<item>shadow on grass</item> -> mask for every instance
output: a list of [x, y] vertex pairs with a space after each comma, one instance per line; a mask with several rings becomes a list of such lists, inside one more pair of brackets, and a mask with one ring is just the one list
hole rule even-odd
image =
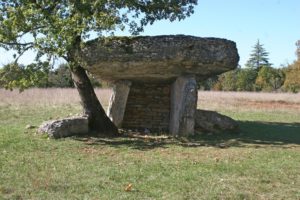
[[246, 145], [253, 145], [256, 147], [262, 147], [267, 145], [276, 146], [296, 145], [300, 145], [300, 123], [283, 123], [271, 122], [249, 121], [239, 121], [240, 132], [237, 134], [224, 134], [206, 135], [208, 134], [196, 136], [197, 140], [204, 142], [208, 145], [214, 146], [218, 146], [218, 144], [227, 142], [229, 146], [240, 146], [242, 147]]
[[239, 121], [240, 131], [239, 133], [232, 134], [228, 133], [208, 134], [202, 134], [187, 138], [176, 138], [164, 136], [144, 136], [140, 135], [126, 134], [122, 137], [114, 138], [105, 138], [101, 137], [97, 138], [77, 138], [75, 139], [83, 141], [88, 145], [108, 145], [117, 148], [129, 147], [129, 148], [141, 150], [148, 150], [156, 148], [168, 148], [168, 145], [175, 145], [187, 147], [191, 147], [210, 146], [218, 148], [241, 147], [246, 147], [263, 148], [268, 146], [284, 148], [291, 148], [300, 144], [300, 123], [284, 123], [268, 122], [246, 121]]

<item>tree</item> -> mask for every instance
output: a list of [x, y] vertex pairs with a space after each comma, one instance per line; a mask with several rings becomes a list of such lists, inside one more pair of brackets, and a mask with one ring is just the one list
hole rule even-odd
[[74, 87], [74, 86], [71, 75], [69, 68], [68, 70], [68, 65], [64, 64], [60, 64], [56, 69], [50, 71], [48, 76], [48, 80], [49, 84], [48, 83], [47, 87], [59, 87], [61, 88]]
[[[38, 64], [34, 63], [26, 66], [24, 65], [18, 65], [17, 63], [13, 63], [6, 65], [0, 69], [0, 88], [4, 88], [9, 89], [18, 88], [21, 92], [25, 89], [30, 87], [45, 88], [53, 87], [62, 88], [73, 88], [74, 86], [69, 68], [67, 64], [62, 64], [55, 68], [49, 71], [49, 67], [47, 61], [45, 64], [41, 63]], [[101, 87], [104, 85], [88, 74], [90, 80], [94, 88], [95, 87]]]
[[297, 61], [296, 61], [292, 64], [288, 66], [285, 73], [286, 77], [285, 79], [284, 86], [285, 90], [296, 93], [299, 92], [300, 92], [300, 60], [299, 60]]
[[238, 76], [237, 76], [240, 70], [241, 69], [235, 69], [237, 70], [232, 70], [228, 72], [224, 73], [219, 76], [219, 81], [221, 85], [222, 90], [225, 91], [236, 91], [237, 89], [237, 80]]
[[259, 71], [256, 79], [255, 84], [257, 90], [268, 91], [268, 92], [277, 90], [283, 85], [285, 77], [285, 75], [282, 69], [277, 69], [267, 66], [263, 66]]
[[211, 90], [215, 84], [218, 80], [218, 76], [216, 75], [214, 76], [213, 76], [205, 80], [199, 80], [197, 81], [198, 85], [198, 89], [203, 90]]
[[296, 43], [296, 48], [297, 46], [296, 52], [297, 60], [300, 61], [300, 41], [299, 39]]
[[112, 1], [108, 0], [104, 1], [96, 0], [60, 0], [56, 1], [48, 0], [0, 0], [0, 46], [8, 50], [14, 50], [16, 53], [16, 61], [26, 51], [33, 49], [37, 52], [36, 60], [41, 60], [42, 56], [46, 57], [49, 63], [53, 58], [60, 57], [65, 59], [71, 72], [73, 82], [79, 93], [81, 100], [84, 112], [88, 117], [90, 130], [97, 132], [114, 135], [117, 133], [117, 129], [106, 115], [95, 93], [85, 70], [79, 60], [79, 55], [85, 41], [91, 37], [91, 33], [101, 36], [105, 32], [113, 33], [114, 30], [128, 28], [132, 34], [137, 34], [142, 31], [145, 26], [153, 23], [158, 20], [169, 19], [170, 21], [181, 20], [193, 13], [193, 9], [197, 2], [196, 0], [180, 0], [172, 1], [162, 0], [158, 1], [144, 0], [120, 0]]
[[251, 68], [242, 68], [244, 69], [240, 69], [237, 74], [237, 80], [236, 85], [237, 91], [251, 91], [255, 90], [254, 86], [257, 75], [257, 73], [255, 69]]
[[257, 42], [253, 47], [252, 54], [251, 52], [250, 57], [246, 64], [246, 68], [247, 67], [254, 69], [258, 72], [261, 68], [261, 67], [266, 66], [271, 66], [271, 64], [269, 62], [268, 56], [269, 54], [264, 48], [262, 44], [261, 45], [258, 39]]
[[48, 84], [48, 77], [49, 71], [47, 66], [47, 62], [46, 64], [40, 63], [38, 64], [34, 63], [26, 66], [22, 65], [18, 65], [17, 63], [12, 63], [4, 66], [0, 71], [0, 88], [12, 89], [13, 88], [17, 87], [22, 91], [27, 88], [30, 87], [46, 87]]

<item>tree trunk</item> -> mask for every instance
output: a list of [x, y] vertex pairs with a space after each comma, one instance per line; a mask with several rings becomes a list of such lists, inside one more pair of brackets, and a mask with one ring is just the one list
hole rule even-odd
[[82, 105], [84, 110], [84, 114], [88, 116], [89, 126], [90, 132], [94, 135], [101, 134], [105, 135], [114, 136], [118, 134], [118, 130], [117, 128], [111, 121], [107, 116], [98, 99], [93, 88], [89, 78], [87, 75], [86, 71], [80, 66], [78, 66], [71, 69], [72, 78], [75, 85], [79, 93]]

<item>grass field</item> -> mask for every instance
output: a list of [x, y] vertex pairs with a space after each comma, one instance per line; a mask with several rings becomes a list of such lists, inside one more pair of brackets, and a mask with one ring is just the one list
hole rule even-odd
[[[35, 129], [29, 130], [24, 127], [29, 124], [37, 126], [46, 120], [59, 118], [80, 113], [80, 104], [76, 91], [71, 89], [52, 89], [44, 90], [32, 89], [22, 93], [0, 90], [0, 199], [158, 199], [300, 199], [300, 94], [235, 93], [213, 92], [199, 92], [198, 108], [214, 110], [230, 116], [239, 121], [240, 129], [240, 134], [234, 135], [227, 134], [211, 135], [202, 135], [191, 138], [172, 139], [164, 136], [156, 137], [87, 138], [69, 138], [57, 140], [53, 140], [41, 135], [35, 135]], [[103, 105], [107, 106], [111, 90], [96, 90]]]

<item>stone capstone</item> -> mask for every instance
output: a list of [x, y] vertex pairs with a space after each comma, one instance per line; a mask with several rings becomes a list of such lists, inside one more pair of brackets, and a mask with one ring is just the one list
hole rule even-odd
[[174, 80], [178, 77], [185, 75], [194, 75], [197, 80], [203, 80], [213, 76], [236, 68], [238, 64], [239, 58], [235, 42], [224, 39], [214, 38], [205, 38], [181, 35], [166, 35], [164, 36], [150, 36], [128, 37], [122, 37], [100, 38], [87, 42], [80, 52], [81, 61], [87, 70], [93, 74], [97, 78], [108, 81], [125, 80], [146, 82], [144, 81], [161, 81], [173, 79]]
[[72, 118], [67, 118], [59, 120], [49, 121], [42, 124], [38, 129], [38, 133], [45, 133], [49, 135], [49, 137], [57, 138], [61, 138], [66, 137], [77, 135], [84, 135], [88, 133], [89, 131], [88, 125], [88, 121], [87, 117], [70, 117]]
[[238, 130], [238, 124], [236, 121], [229, 117], [218, 113], [213, 111], [203, 110], [196, 109], [195, 122], [195, 130], [200, 132], [215, 133], [228, 132], [232, 133], [236, 133]]

